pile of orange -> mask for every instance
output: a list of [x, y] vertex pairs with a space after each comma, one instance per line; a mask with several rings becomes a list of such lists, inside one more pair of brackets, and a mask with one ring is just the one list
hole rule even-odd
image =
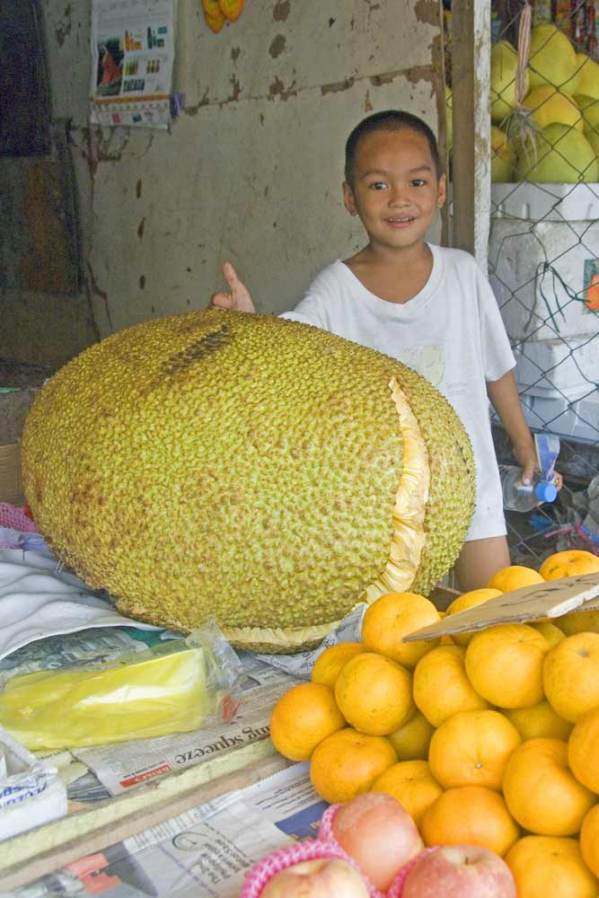
[[[310, 777], [317, 793], [333, 804], [367, 791], [384, 791], [396, 797], [413, 816], [426, 845], [471, 843], [487, 847], [504, 857], [516, 879], [519, 898], [532, 898], [551, 894], [587, 898], [599, 896], [599, 613], [579, 612], [552, 621], [500, 625], [442, 640], [402, 642], [405, 635], [442, 619], [432, 601], [414, 593], [391, 593], [376, 600], [364, 614], [361, 642], [334, 645], [320, 654], [312, 670], [312, 681], [292, 688], [275, 706], [270, 726], [274, 747], [291, 760], [310, 760]], [[514, 565], [497, 573], [485, 589], [459, 596], [446, 612], [452, 614], [519, 587], [574, 574], [599, 571], [599, 558], [586, 551], [559, 552], [547, 559], [538, 571]]]

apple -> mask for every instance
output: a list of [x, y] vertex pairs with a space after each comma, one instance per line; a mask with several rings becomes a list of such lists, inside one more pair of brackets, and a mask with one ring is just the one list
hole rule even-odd
[[517, 898], [515, 882], [508, 866], [497, 854], [483, 847], [467, 845], [436, 846], [415, 861], [405, 880], [401, 894], [402, 898], [489, 898]]
[[324, 858], [297, 863], [274, 875], [268, 882], [261, 893], [261, 898], [341, 898], [369, 898], [368, 887], [357, 871], [345, 860], [333, 858]]
[[362, 794], [339, 807], [332, 821], [333, 834], [338, 844], [356, 861], [363, 872], [377, 889], [386, 892], [399, 869], [423, 850], [423, 843], [413, 819], [398, 800], [385, 793], [371, 792]]

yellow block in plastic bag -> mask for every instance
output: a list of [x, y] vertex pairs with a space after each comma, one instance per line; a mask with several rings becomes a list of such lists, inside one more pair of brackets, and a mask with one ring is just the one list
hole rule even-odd
[[159, 736], [197, 729], [212, 710], [207, 678], [204, 651], [200, 648], [185, 649], [103, 669], [75, 669], [32, 673], [14, 677], [8, 681], [0, 697], [0, 724], [30, 750], [53, 749], [84, 746]]

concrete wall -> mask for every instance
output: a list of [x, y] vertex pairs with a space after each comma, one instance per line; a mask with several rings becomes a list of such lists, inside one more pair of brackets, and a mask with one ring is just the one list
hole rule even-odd
[[333, 258], [345, 256], [362, 244], [361, 230], [342, 208], [341, 191], [344, 140], [354, 124], [370, 111], [399, 106], [424, 116], [436, 129], [441, 85], [439, 3], [430, 0], [249, 0], [240, 19], [214, 36], [205, 25], [198, 0], [179, 0], [179, 37], [176, 86], [185, 93], [186, 110], [168, 131], [88, 128], [89, 40], [89, 0], [44, 0], [54, 119], [71, 119], [71, 145], [79, 195], [86, 290], [62, 306], [55, 298], [37, 299], [27, 326], [56, 348], [63, 334], [63, 355], [79, 350], [80, 344], [142, 319], [206, 305], [210, 294], [221, 286], [221, 261], [231, 258], [252, 290], [260, 311], [280, 311], [296, 303], [315, 271]]

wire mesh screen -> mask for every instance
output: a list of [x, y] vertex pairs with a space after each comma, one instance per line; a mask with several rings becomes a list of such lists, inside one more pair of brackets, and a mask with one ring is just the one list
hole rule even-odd
[[[535, 7], [517, 0], [502, 0], [493, 4], [493, 37], [491, 71], [492, 156], [492, 215], [489, 250], [489, 274], [517, 360], [516, 378], [526, 418], [532, 430], [559, 434], [562, 446], [558, 466], [566, 483], [556, 504], [543, 506], [531, 514], [508, 514], [508, 525], [513, 561], [532, 564], [560, 548], [583, 548], [599, 554], [599, 75], [594, 0], [563, 3], [537, 1]], [[493, 429], [500, 462], [510, 462], [509, 444], [498, 421]]]

